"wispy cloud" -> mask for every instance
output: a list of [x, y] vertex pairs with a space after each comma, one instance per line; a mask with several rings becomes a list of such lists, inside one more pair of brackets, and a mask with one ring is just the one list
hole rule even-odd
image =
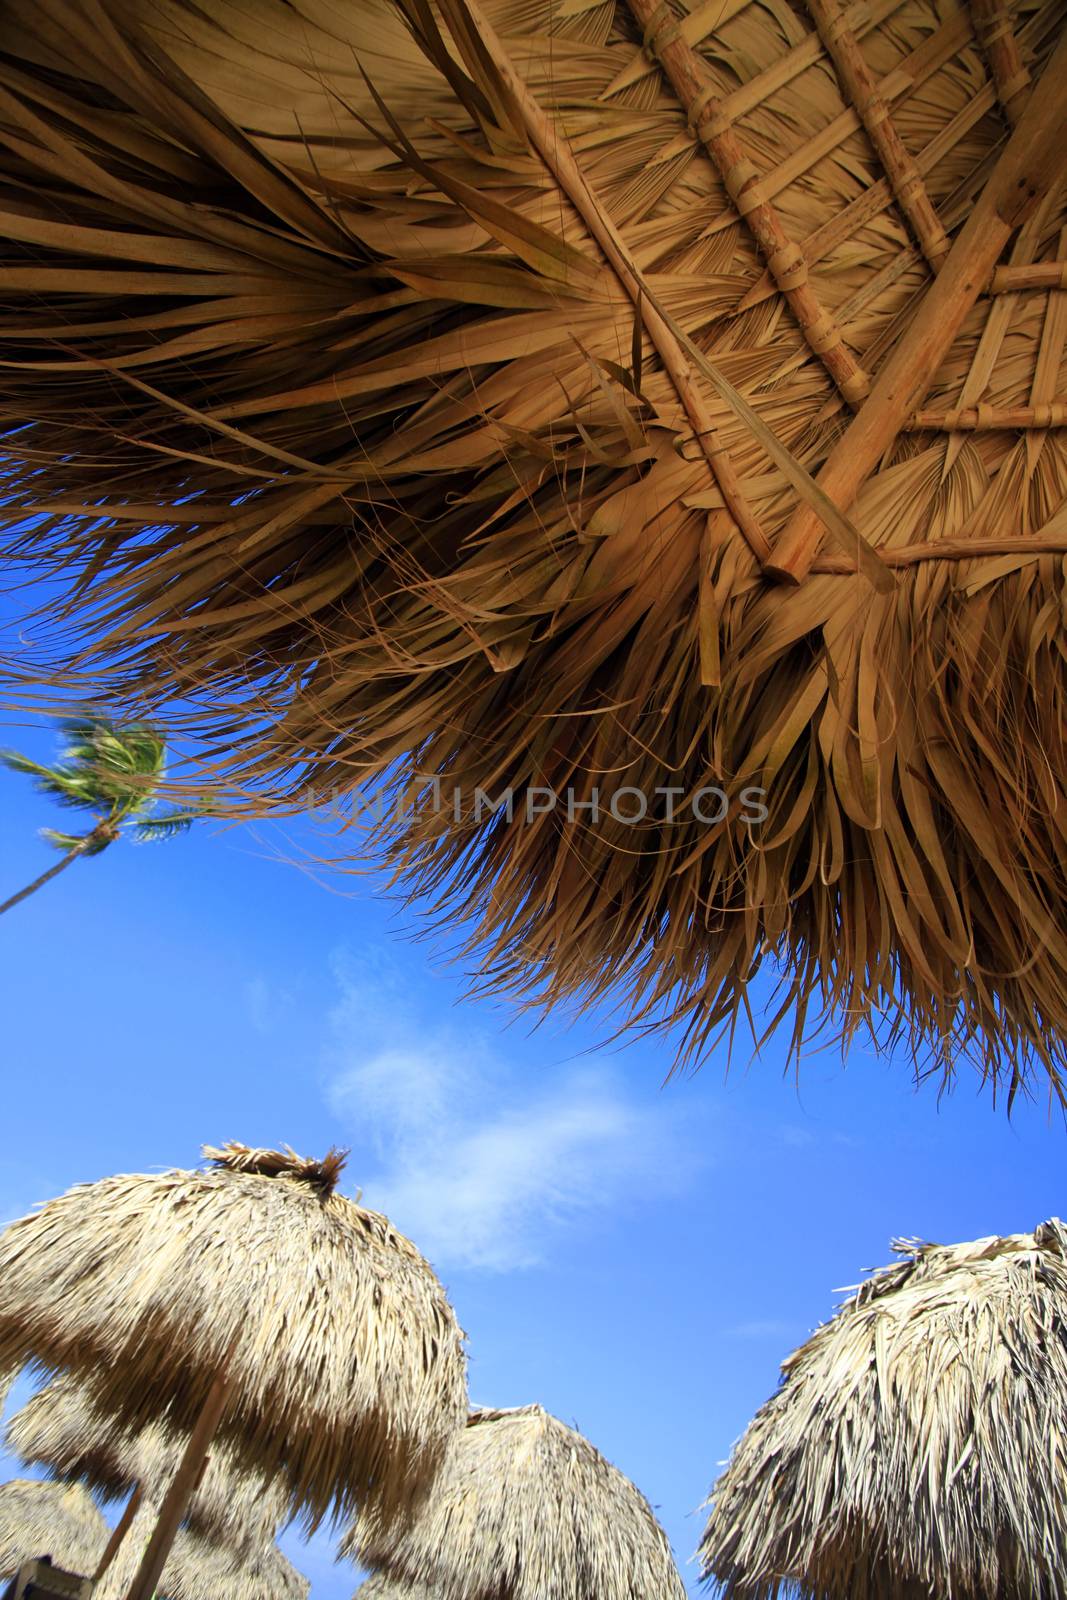
[[598, 1213], [638, 1203], [649, 1193], [685, 1184], [696, 1158], [675, 1102], [651, 1088], [638, 1094], [615, 1068], [600, 1062], [545, 1071], [535, 1078], [519, 1070], [480, 1037], [451, 1023], [431, 1025], [415, 1013], [394, 969], [381, 961], [338, 964], [339, 1002], [331, 1016], [327, 1095], [332, 1110], [378, 1165], [360, 1178], [367, 1201], [388, 1213], [436, 1264], [505, 1271], [537, 1264], [558, 1232]]
[[800, 1328], [796, 1322], [773, 1318], [747, 1320], [725, 1329], [727, 1337], [746, 1342], [757, 1342], [765, 1340], [798, 1340], [804, 1336], [804, 1330]]

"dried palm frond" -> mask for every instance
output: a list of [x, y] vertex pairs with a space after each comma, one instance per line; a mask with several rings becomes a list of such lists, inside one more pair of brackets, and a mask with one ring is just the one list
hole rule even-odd
[[233, 1467], [281, 1478], [290, 1508], [313, 1526], [332, 1510], [344, 1515], [372, 1496], [387, 1520], [405, 1508], [433, 1477], [449, 1439], [466, 1414], [465, 1362], [460, 1331], [441, 1285], [414, 1246], [379, 1215], [322, 1188], [318, 1164], [232, 1145], [213, 1155], [210, 1170], [118, 1176], [74, 1188], [0, 1233], [0, 1366], [30, 1361], [47, 1370], [69, 1368], [118, 1427], [136, 1433], [156, 1424], [176, 1435], [193, 1429], [219, 1376], [229, 1384], [218, 1439], [230, 1443]]
[[237, 1560], [221, 1547], [188, 1531], [181, 1531], [176, 1539], [160, 1581], [159, 1592], [160, 1600], [237, 1600], [308, 1600], [310, 1583], [272, 1542], [244, 1553]]
[[363, 1582], [356, 1591], [353, 1600], [436, 1600], [434, 1593], [426, 1588], [395, 1579], [385, 1574], [374, 1574]]
[[14, 1479], [0, 1485], [0, 1578], [8, 1579], [24, 1561], [47, 1555], [62, 1569], [91, 1576], [108, 1540], [108, 1526], [85, 1487], [32, 1480]]
[[342, 1552], [439, 1600], [684, 1600], [684, 1590], [665, 1535], [641, 1493], [580, 1434], [535, 1405], [505, 1411], [476, 1409], [454, 1442], [426, 1500], [408, 1524], [385, 1527], [371, 1510], [361, 1517], [342, 1541]]
[[0, 1], [0, 169], [6, 242], [0, 254], [0, 407], [9, 432], [7, 559], [61, 581], [18, 668], [26, 679], [108, 695], [209, 741], [202, 771], [239, 812], [375, 790], [387, 797], [369, 842], [448, 927], [468, 918], [483, 982], [537, 1004], [617, 995], [638, 1026], [676, 1022], [695, 1053], [735, 1020], [761, 963], [779, 971], [797, 1045], [825, 1018], [905, 1036], [947, 1070], [968, 1050], [1013, 1092], [1036, 1060], [1057, 1087], [1064, 1060], [1067, 943], [1064, 886], [1067, 208], [1055, 181], [1067, 124], [1065, 0], [984, 1], [980, 20], [931, 0], [809, 1], [806, 12], [768, 0], [679, 7], [635, 0], [380, 0], [324, 9], [305, 0]]
[[905, 1261], [877, 1272], [783, 1366], [783, 1384], [752, 1421], [712, 1493], [712, 1509], [701, 1548], [704, 1576], [721, 1584], [724, 1600], [770, 1600], [796, 1592], [806, 1600], [1059, 1600], [1067, 1596], [1067, 1462], [1063, 1420], [1067, 1397], [1067, 1227], [1055, 1218], [1026, 1234], [950, 1246], [898, 1242]]
[[[137, 1435], [122, 1429], [96, 1408], [83, 1384], [62, 1376], [41, 1390], [12, 1417], [7, 1428], [8, 1447], [26, 1463], [45, 1466], [59, 1479], [84, 1481], [90, 1489], [108, 1499], [129, 1494], [136, 1487], [158, 1501], [177, 1470], [184, 1442], [154, 1426]], [[205, 1473], [191, 1499], [185, 1519], [190, 1531], [237, 1549], [260, 1546], [273, 1537], [288, 1515], [288, 1493], [280, 1480], [241, 1470], [232, 1450], [220, 1445], [212, 1450]]]

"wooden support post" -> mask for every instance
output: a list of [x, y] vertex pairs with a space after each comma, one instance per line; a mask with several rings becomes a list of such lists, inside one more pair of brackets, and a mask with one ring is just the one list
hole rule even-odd
[[970, 7], [978, 39], [984, 53], [998, 98], [1009, 121], [1015, 126], [1020, 119], [1030, 85], [1030, 76], [1023, 64], [1012, 27], [1012, 15], [1004, 0], [970, 0]]
[[937, 271], [949, 250], [949, 239], [927, 192], [916, 162], [903, 144], [886, 103], [839, 0], [805, 0], [820, 37], [833, 62], [843, 88], [870, 139], [897, 200], [929, 265]]
[[127, 1533], [135, 1515], [140, 1506], [143, 1496], [142, 1485], [138, 1482], [133, 1488], [121, 1517], [112, 1531], [93, 1576], [94, 1583], [98, 1583], [110, 1565]]
[[229, 1394], [229, 1380], [222, 1373], [214, 1379], [174, 1477], [161, 1503], [157, 1522], [126, 1600], [151, 1600], [183, 1517], [199, 1481], [210, 1444], [221, 1420]]
[[[1061, 173], [1067, 134], [1067, 33], [1048, 64], [986, 186], [909, 327], [889, 357], [869, 397], [836, 444], [817, 477], [818, 486], [845, 512], [921, 401], [1013, 232], [1023, 223]], [[811, 568], [824, 534], [819, 516], [805, 502], [794, 511], [777, 542], [767, 570], [784, 581], [799, 583]]]
[[708, 66], [682, 35], [677, 21], [662, 0], [627, 0], [630, 10], [644, 30], [646, 40], [687, 112], [689, 123], [711, 157], [738, 212], [764, 256], [775, 283], [795, 315], [810, 349], [822, 362], [845, 400], [855, 406], [870, 388], [869, 378], [845, 343], [832, 315], [822, 305], [810, 280], [808, 265], [798, 244], [789, 235], [778, 212], [764, 191], [761, 177], [737, 135]]

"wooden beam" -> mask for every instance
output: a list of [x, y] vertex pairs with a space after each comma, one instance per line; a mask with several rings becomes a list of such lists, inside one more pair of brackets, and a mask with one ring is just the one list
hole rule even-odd
[[138, 1482], [133, 1488], [123, 1512], [110, 1537], [93, 1575], [93, 1582], [98, 1583], [114, 1558], [140, 1506], [143, 1496], [142, 1485]]
[[1067, 260], [1018, 265], [1009, 265], [996, 268], [990, 281], [987, 292], [991, 294], [1005, 294], [1025, 290], [1067, 289]]
[[884, 169], [893, 192], [929, 265], [936, 272], [950, 249], [949, 239], [926, 190], [916, 162], [904, 145], [890, 115], [890, 111], [839, 0], [805, 0], [820, 37], [833, 62], [845, 94], [859, 118]]
[[647, 48], [655, 55], [685, 110], [690, 126], [708, 152], [737, 211], [754, 238], [781, 293], [789, 305], [812, 352], [821, 360], [844, 399], [855, 406], [869, 391], [870, 380], [843, 339], [833, 316], [822, 304], [811, 282], [807, 263], [797, 242], [790, 237], [778, 212], [763, 188], [761, 176], [736, 132], [707, 63], [686, 40], [675, 17], [661, 0], [627, 0], [629, 8], [643, 29]]
[[[1053, 182], [1059, 181], [1067, 138], [1067, 36], [1065, 32], [973, 210], [910, 325], [889, 356], [866, 402], [837, 442], [815, 481], [842, 511], [846, 511], [923, 398], [1011, 236], [1036, 207]], [[810, 569], [822, 541], [824, 528], [817, 514], [804, 502], [793, 513], [776, 544], [768, 570], [784, 581], [799, 583]]]
[[1009, 121], [1014, 127], [1020, 119], [1030, 85], [1030, 75], [1023, 64], [1012, 26], [1012, 13], [1003, 0], [969, 0], [977, 37], [986, 59], [998, 99]]
[[217, 1429], [230, 1394], [230, 1382], [223, 1373], [214, 1379], [174, 1477], [160, 1505], [158, 1519], [126, 1600], [152, 1600], [165, 1563], [190, 1500], [200, 1480], [211, 1441]]

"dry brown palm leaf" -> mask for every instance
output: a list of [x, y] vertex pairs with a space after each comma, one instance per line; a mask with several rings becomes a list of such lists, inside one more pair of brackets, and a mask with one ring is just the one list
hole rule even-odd
[[342, 1515], [369, 1499], [380, 1500], [387, 1519], [405, 1509], [432, 1478], [452, 1434], [466, 1415], [465, 1362], [460, 1331], [441, 1285], [415, 1248], [381, 1216], [322, 1186], [322, 1166], [337, 1176], [337, 1158], [321, 1165], [284, 1152], [253, 1152], [234, 1144], [213, 1153], [210, 1169], [112, 1177], [76, 1187], [0, 1233], [0, 1366], [30, 1361], [47, 1370], [69, 1368], [116, 1426], [137, 1433], [154, 1425], [201, 1441], [199, 1464], [212, 1432], [203, 1440], [204, 1416], [211, 1416], [235, 1467], [282, 1479], [289, 1506], [312, 1526], [333, 1510]]
[[483, 983], [537, 1004], [616, 997], [637, 1026], [675, 1023], [696, 1054], [737, 1018], [761, 963], [779, 973], [797, 1046], [824, 1019], [904, 1037], [948, 1072], [961, 1052], [1014, 1091], [1036, 1061], [1057, 1089], [1065, 1055], [1065, 557], [1064, 194], [1056, 182], [1067, 123], [1065, 0], [934, 4], [934, 0], [660, 5], [650, 0], [375, 0], [345, 8], [298, 0], [0, 1], [0, 179], [7, 244], [0, 258], [0, 396], [10, 442], [8, 559], [59, 579], [16, 676], [123, 701], [207, 739], [206, 772], [238, 812], [380, 790], [382, 818], [358, 839], [450, 927], [465, 918]]
[[0, 1578], [8, 1579], [24, 1561], [48, 1555], [61, 1569], [90, 1576], [107, 1542], [109, 1528], [85, 1487], [17, 1478], [0, 1485]]
[[436, 1600], [433, 1591], [379, 1573], [373, 1575], [363, 1582], [355, 1593], [353, 1600]]
[[342, 1543], [342, 1552], [438, 1600], [684, 1600], [684, 1590], [666, 1538], [643, 1495], [582, 1436], [535, 1405], [509, 1410], [476, 1409], [454, 1443], [425, 1502], [407, 1524], [385, 1527], [371, 1510], [361, 1517]]
[[[184, 1442], [156, 1426], [136, 1435], [116, 1426], [112, 1418], [99, 1412], [85, 1386], [64, 1375], [38, 1392], [11, 1418], [7, 1430], [8, 1447], [26, 1463], [46, 1467], [59, 1479], [84, 1481], [92, 1491], [110, 1498], [139, 1493], [159, 1499], [177, 1472]], [[207, 1467], [188, 1505], [185, 1521], [192, 1532], [236, 1549], [261, 1547], [272, 1538], [289, 1514], [288, 1497], [284, 1484], [261, 1473], [242, 1472], [231, 1449], [221, 1446], [211, 1451]]]
[[713, 1507], [701, 1547], [704, 1575], [721, 1583], [724, 1600], [771, 1600], [789, 1593], [815, 1600], [1063, 1600], [1067, 1593], [1067, 1487], [1063, 1419], [1067, 1398], [1067, 1228], [1055, 1218], [1029, 1233], [945, 1247], [901, 1241], [904, 1262], [879, 1271], [783, 1365], [783, 1384], [750, 1424], [713, 1492]]

